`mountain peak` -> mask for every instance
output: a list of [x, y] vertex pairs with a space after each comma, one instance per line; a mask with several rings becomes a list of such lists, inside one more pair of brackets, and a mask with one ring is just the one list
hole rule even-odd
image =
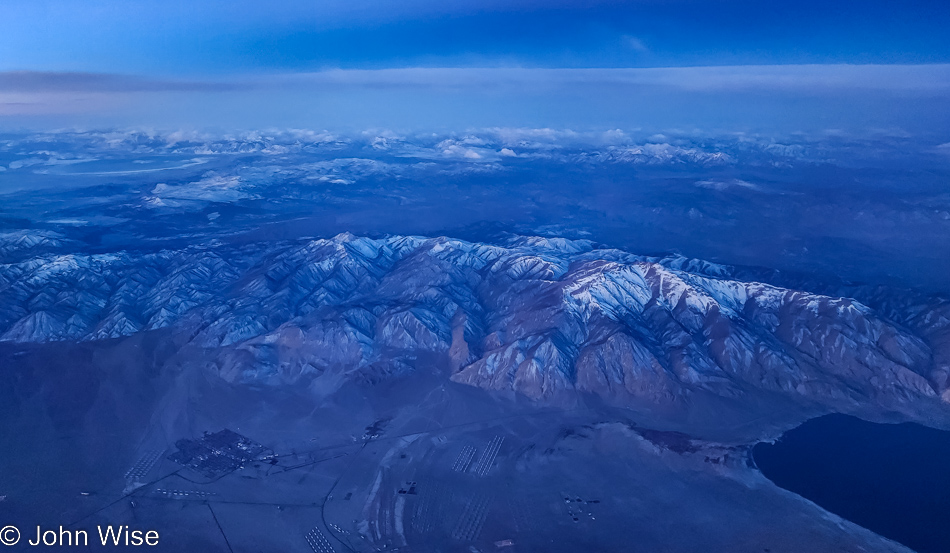
[[[946, 358], [947, 340], [897, 323], [852, 298], [829, 296], [737, 278], [730, 267], [681, 257], [649, 258], [594, 247], [590, 241], [540, 237], [514, 237], [504, 247], [452, 239], [399, 236], [373, 239], [345, 233], [328, 239], [241, 249], [220, 244], [148, 254], [117, 252], [113, 254], [41, 256], [0, 267], [0, 339], [17, 342], [114, 339], [147, 329], [180, 328], [194, 336], [193, 343], [228, 359], [221, 374], [229, 379], [295, 383], [324, 378], [348, 378], [365, 370], [394, 375], [416, 365], [421, 355], [442, 359], [449, 379], [492, 390], [513, 392], [537, 400], [565, 402], [589, 393], [620, 405], [646, 408], [699, 396], [727, 398], [753, 394], [801, 396], [833, 409], [873, 402], [899, 410], [909, 402], [947, 395], [946, 369], [934, 360]], [[927, 305], [908, 309], [908, 320], [934, 320], [942, 316], [940, 303], [927, 315]], [[247, 353], [237, 357], [226, 352], [237, 348]]]

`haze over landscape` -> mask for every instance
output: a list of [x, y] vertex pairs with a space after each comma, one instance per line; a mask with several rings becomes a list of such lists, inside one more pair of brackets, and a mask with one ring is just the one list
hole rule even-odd
[[61, 527], [86, 550], [138, 547], [99, 543], [99, 527], [157, 532], [161, 551], [727, 551], [731, 552], [946, 551], [947, 432], [950, 426], [950, 21], [946, 3], [807, 2], [786, 6], [736, 1], [532, 2], [233, 2], [14, 0], [0, 10], [0, 541], [15, 551]]

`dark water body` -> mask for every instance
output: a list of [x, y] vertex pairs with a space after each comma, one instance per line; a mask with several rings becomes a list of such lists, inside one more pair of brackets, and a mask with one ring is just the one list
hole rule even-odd
[[831, 512], [922, 553], [950, 553], [950, 433], [913, 424], [878, 424], [843, 415], [829, 415], [809, 421], [785, 434], [775, 445], [759, 444], [753, 448], [754, 460], [764, 475], [781, 487], [805, 497]]

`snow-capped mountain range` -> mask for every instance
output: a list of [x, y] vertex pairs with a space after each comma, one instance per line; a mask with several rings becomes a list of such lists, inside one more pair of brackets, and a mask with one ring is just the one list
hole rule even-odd
[[215, 242], [156, 253], [46, 254], [0, 266], [0, 339], [10, 342], [85, 341], [111, 339], [168, 327], [189, 337], [190, 345], [214, 352], [216, 372], [227, 381], [331, 389], [348, 379], [377, 380], [411, 372], [426, 364], [440, 366], [453, 381], [541, 400], [558, 401], [579, 394], [594, 394], [614, 404], [648, 407], [688, 402], [694, 393], [734, 399], [752, 390], [837, 405], [869, 402], [895, 409], [906, 401], [949, 402], [950, 307], [945, 302], [874, 309], [854, 299], [783, 288], [750, 279], [731, 267], [677, 257], [647, 257], [595, 246], [591, 241], [518, 236], [499, 246], [445, 238], [400, 236], [372, 239], [343, 234], [333, 238], [235, 246]]

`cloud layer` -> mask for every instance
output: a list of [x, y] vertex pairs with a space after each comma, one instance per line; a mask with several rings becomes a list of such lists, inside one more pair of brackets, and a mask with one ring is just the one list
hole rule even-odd
[[900, 127], [939, 133], [950, 127], [950, 64], [938, 65], [824, 65], [553, 69], [505, 67], [483, 68], [413, 68], [362, 70], [332, 69], [318, 72], [195, 79], [162, 79], [113, 74], [26, 72], [0, 73], [0, 126], [32, 126], [31, 117], [49, 127], [75, 123], [65, 116], [76, 115], [84, 125], [130, 125], [247, 128], [303, 126], [347, 129], [373, 127], [460, 129], [485, 126], [697, 128], [728, 130], [814, 130], [818, 128]]
[[630, 87], [663, 87], [687, 91], [707, 92], [716, 91], [774, 91], [806, 93], [853, 91], [888, 91], [902, 93], [950, 93], [950, 64], [910, 65], [834, 65], [728, 66], [649, 68], [407, 68], [372, 70], [332, 70], [282, 76], [276, 81], [288, 84], [322, 86], [453, 88], [515, 88], [523, 90], [592, 85]]

